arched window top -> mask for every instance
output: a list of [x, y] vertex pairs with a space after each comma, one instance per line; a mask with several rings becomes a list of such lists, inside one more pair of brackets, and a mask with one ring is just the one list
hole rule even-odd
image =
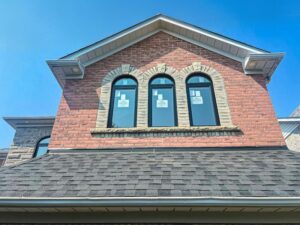
[[42, 139], [41, 139], [39, 143], [40, 144], [49, 144], [50, 140], [50, 137], [46, 137]]
[[48, 136], [46, 137], [45, 137], [41, 139], [40, 140], [37, 144], [36, 147], [33, 157], [35, 157], [33, 158], [41, 156], [47, 153], [48, 149], [48, 145], [50, 141], [50, 137]]
[[136, 80], [134, 78], [128, 77], [122, 77], [118, 79], [114, 82], [114, 85], [119, 86], [125, 86], [132, 85], [136, 86], [137, 84]]
[[187, 80], [187, 84], [199, 84], [206, 83], [210, 84], [211, 82], [212, 81], [205, 76], [206, 75], [200, 74], [194, 74], [190, 76]]
[[150, 84], [153, 85], [163, 85], [170, 84], [174, 84], [173, 80], [166, 75], [159, 75], [152, 79]]
[[177, 126], [176, 104], [175, 87], [173, 79], [163, 74], [155, 77], [150, 81], [149, 88], [149, 114], [148, 123], [150, 127], [164, 127]]
[[137, 81], [133, 78], [129, 76], [122, 76], [113, 83], [112, 87], [110, 109], [108, 124], [108, 127], [113, 128], [125, 128], [136, 127], [137, 98]]
[[189, 77], [186, 82], [187, 94], [188, 98], [188, 102], [190, 121], [190, 126], [214, 126], [219, 125], [219, 121], [215, 98], [214, 96], [213, 85], [210, 79], [206, 75], [200, 74], [194, 74]]

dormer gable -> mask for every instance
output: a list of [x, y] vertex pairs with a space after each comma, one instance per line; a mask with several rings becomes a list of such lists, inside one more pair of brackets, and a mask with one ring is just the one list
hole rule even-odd
[[272, 53], [227, 37], [221, 35], [193, 25], [186, 23], [164, 15], [159, 14], [115, 34], [67, 55], [57, 60], [48, 60], [47, 62], [52, 72], [55, 76], [61, 86], [63, 87], [66, 79], [82, 79], [85, 75], [85, 68], [90, 65], [101, 60], [160, 32], [166, 33], [175, 37], [206, 49], [232, 59], [241, 63], [245, 74], [249, 75], [256, 74], [262, 75], [268, 82], [284, 55], [284, 53]]

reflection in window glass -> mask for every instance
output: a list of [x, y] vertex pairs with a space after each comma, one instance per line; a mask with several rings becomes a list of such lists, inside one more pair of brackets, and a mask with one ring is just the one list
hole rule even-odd
[[153, 79], [151, 83], [151, 85], [162, 85], [166, 84], [173, 85], [173, 81], [170, 79], [166, 77], [158, 77], [154, 79]]
[[38, 157], [43, 155], [47, 153], [48, 149], [48, 145], [50, 140], [50, 137], [46, 137], [48, 138], [42, 138], [44, 139], [40, 140], [36, 147], [35, 154], [34, 152], [34, 157]]
[[210, 83], [210, 80], [205, 77], [201, 76], [193, 76], [189, 78], [187, 82], [188, 84], [192, 84], [195, 83], [193, 84], [202, 83]]
[[158, 77], [153, 80], [150, 84], [150, 96], [149, 98], [151, 102], [150, 104], [149, 121], [149, 126], [156, 127], [161, 127], [176, 126], [177, 124], [176, 117], [174, 89], [174, 84], [172, 80], [166, 77]]
[[118, 80], [117, 80], [114, 85], [119, 86], [119, 85], [121, 86], [132, 85], [136, 85], [136, 81], [134, 79], [130, 78], [123, 78]]
[[218, 125], [217, 111], [216, 109], [215, 100], [213, 95], [212, 84], [210, 80], [200, 75], [195, 75], [190, 78], [187, 81], [188, 100], [189, 106], [191, 126], [207, 126]]
[[109, 123], [108, 127], [119, 128], [124, 128], [135, 127], [136, 123], [136, 102], [137, 84], [135, 80], [131, 78], [123, 78], [116, 81], [113, 86], [112, 93], [110, 114]]

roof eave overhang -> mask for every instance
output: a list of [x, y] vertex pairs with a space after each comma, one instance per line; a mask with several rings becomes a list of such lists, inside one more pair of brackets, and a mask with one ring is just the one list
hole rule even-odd
[[63, 87], [66, 79], [82, 79], [84, 76], [84, 68], [115, 53], [149, 37], [159, 32], [164, 32], [214, 52], [242, 63], [245, 73], [249, 75], [256, 74], [262, 74], [268, 81], [283, 57], [284, 53], [272, 53], [220, 35], [184, 22], [162, 15], [158, 15], [113, 35], [61, 58], [57, 60], [49, 60], [47, 62], [51, 70], [62, 87]]
[[49, 116], [40, 116], [38, 117], [3, 117], [3, 121], [4, 119], [9, 125], [15, 129], [19, 128], [32, 127], [52, 127], [54, 123], [55, 119], [55, 117]]
[[81, 64], [80, 60], [68, 59], [60, 59], [58, 60], [47, 60], [47, 63], [50, 69], [55, 76], [59, 83], [63, 88], [66, 79], [81, 79], [84, 77], [84, 73], [85, 67]]
[[243, 67], [245, 74], [250, 75], [259, 75], [259, 74], [264, 76], [267, 82], [270, 81], [272, 75], [283, 58], [285, 54], [286, 53], [279, 52], [281, 53], [270, 53], [254, 54], [250, 54], [246, 57], [245, 58], [243, 63]]
[[287, 139], [300, 125], [300, 117], [289, 117], [287, 118], [279, 118], [278, 121], [282, 130], [282, 132], [284, 139]]
[[300, 124], [300, 117], [289, 117], [287, 118], [278, 118], [278, 121], [281, 122], [299, 122]]
[[0, 222], [9, 223], [42, 223], [46, 221], [49, 223], [74, 223], [74, 221], [81, 223], [151, 223], [203, 223], [207, 224], [224, 223], [237, 224], [267, 223], [296, 223], [300, 221], [299, 207], [300, 205], [299, 198], [279, 198], [275, 199], [269, 198], [212, 198], [189, 198], [185, 197], [181, 198], [129, 198], [110, 198], [94, 199], [90, 198], [80, 199], [28, 199], [24, 200], [10, 199], [0, 199]]

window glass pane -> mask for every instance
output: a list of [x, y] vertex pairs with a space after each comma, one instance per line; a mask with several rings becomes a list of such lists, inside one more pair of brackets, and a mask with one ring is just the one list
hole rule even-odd
[[152, 89], [151, 93], [152, 99], [152, 126], [175, 126], [175, 119], [174, 104], [173, 87], [169, 87], [171, 88], [156, 88]]
[[123, 128], [134, 127], [135, 125], [135, 113], [136, 103], [135, 99], [136, 93], [136, 89], [117, 89], [117, 87], [114, 91], [114, 98], [112, 116], [111, 127], [119, 128]]
[[47, 153], [49, 141], [50, 141], [50, 137], [46, 138], [45, 138], [39, 141], [39, 143], [37, 145], [36, 150], [34, 156], [34, 157], [38, 157], [43, 155]]
[[134, 79], [130, 78], [123, 78], [119, 80], [113, 85], [119, 85], [123, 86], [128, 85], [136, 85], [136, 81]]
[[46, 138], [44, 139], [43, 139], [38, 143], [43, 144], [49, 144], [50, 138]]
[[38, 146], [37, 150], [36, 151], [35, 157], [38, 157], [43, 155], [47, 153], [48, 147], [49, 146]]
[[153, 79], [151, 83], [151, 84], [160, 85], [169, 84], [173, 84], [173, 81], [171, 79], [164, 77], [158, 77], [154, 79]]
[[217, 125], [216, 115], [215, 115], [213, 99], [210, 85], [209, 87], [190, 87], [189, 90], [189, 101], [191, 113], [192, 125], [197, 126], [203, 125], [201, 126]]
[[210, 83], [210, 80], [205, 77], [201, 76], [191, 76], [193, 77], [189, 78], [187, 83], [189, 84], [202, 83]]

